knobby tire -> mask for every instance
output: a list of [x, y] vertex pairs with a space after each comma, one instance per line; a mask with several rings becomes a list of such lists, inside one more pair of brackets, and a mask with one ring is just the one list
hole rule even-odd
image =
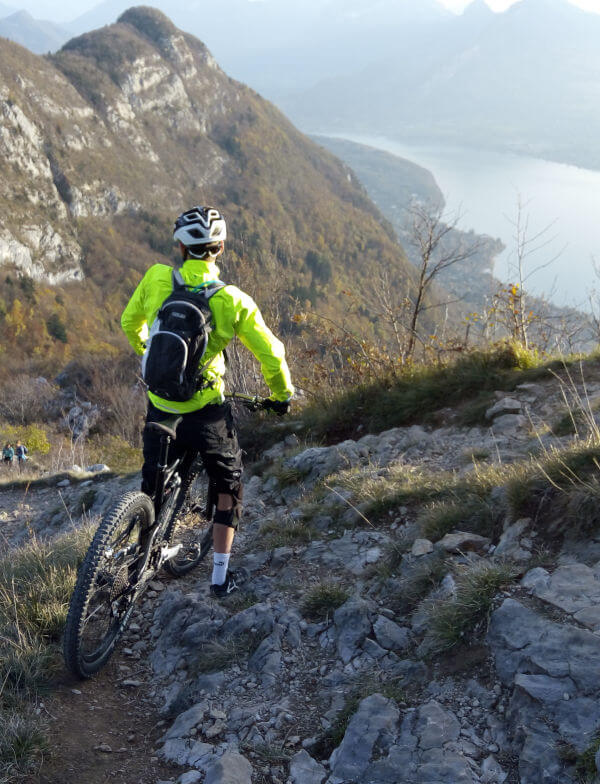
[[[126, 603], [125, 590], [118, 594], [119, 586], [130, 579], [129, 575], [135, 568], [135, 561], [128, 563], [125, 559], [121, 567], [117, 562], [113, 565], [107, 558], [112, 539], [129, 518], [131, 522], [124, 528], [135, 535], [134, 528], [146, 528], [152, 525], [154, 520], [154, 508], [151, 500], [145, 493], [131, 492], [123, 496], [102, 521], [95, 535], [79, 570], [76, 584], [71, 600], [66, 622], [63, 645], [65, 662], [68, 669], [79, 678], [88, 678], [97, 672], [106, 664], [126, 626], [134, 606], [133, 602]], [[95, 611], [90, 609], [90, 602], [95, 595], [108, 592], [110, 598], [103, 601], [110, 606], [116, 602], [123, 605], [122, 613], [112, 622], [95, 650], [90, 654], [86, 653], [86, 624], [90, 622]], [[111, 575], [110, 569], [117, 569], [116, 576]], [[117, 591], [115, 598], [110, 602], [113, 591]], [[138, 554], [138, 561], [141, 556], [141, 550]], [[107, 564], [103, 571], [103, 563]]]

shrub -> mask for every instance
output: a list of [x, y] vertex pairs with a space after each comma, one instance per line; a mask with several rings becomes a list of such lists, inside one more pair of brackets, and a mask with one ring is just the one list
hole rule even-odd
[[55, 339], [63, 343], [67, 343], [68, 339], [65, 325], [64, 324], [57, 313], [53, 313], [46, 321], [46, 327], [49, 335]]

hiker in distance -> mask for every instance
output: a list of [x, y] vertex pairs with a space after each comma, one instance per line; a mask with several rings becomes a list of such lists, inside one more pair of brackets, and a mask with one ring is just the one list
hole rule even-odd
[[12, 445], [7, 442], [4, 447], [2, 451], [2, 459], [5, 465], [9, 468], [13, 467], [14, 455], [14, 449]]
[[[223, 253], [226, 236], [226, 222], [218, 210], [210, 207], [196, 206], [181, 214], [175, 222], [173, 238], [178, 242], [183, 263], [177, 271], [165, 264], [155, 263], [146, 273], [134, 292], [122, 315], [122, 328], [136, 353], [144, 356], [142, 364], [149, 400], [146, 422], [159, 422], [176, 413], [184, 417], [177, 429], [176, 447], [197, 449], [218, 494], [213, 523], [214, 560], [210, 592], [222, 598], [238, 588], [239, 578], [228, 566], [234, 535], [242, 512], [241, 456], [231, 410], [224, 397], [225, 347], [236, 335], [260, 362], [262, 374], [271, 392], [270, 407], [280, 415], [287, 413], [294, 391], [282, 344], [270, 331], [253, 299], [235, 286], [220, 282], [216, 259]], [[160, 434], [144, 429], [143, 441], [142, 491], [153, 495], [160, 443]], [[198, 317], [199, 309], [210, 323], [207, 329], [199, 328], [189, 352], [176, 330]], [[177, 313], [167, 301], [177, 301]]]
[[17, 461], [19, 472], [21, 472], [27, 459], [28, 450], [27, 447], [18, 440], [15, 447], [15, 454]]

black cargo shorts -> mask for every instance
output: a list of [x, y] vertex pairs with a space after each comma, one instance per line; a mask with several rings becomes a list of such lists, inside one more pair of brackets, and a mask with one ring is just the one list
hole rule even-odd
[[[176, 441], [170, 446], [169, 461], [179, 456], [186, 450], [192, 450], [198, 453], [217, 493], [226, 493], [238, 498], [240, 493], [242, 466], [242, 453], [239, 446], [230, 403], [208, 405], [198, 410], [184, 414], [176, 432]], [[151, 495], [155, 491], [156, 474], [160, 453], [160, 433], [145, 428], [143, 432], [143, 448], [144, 464], [142, 470], [142, 490]], [[174, 415], [161, 411], [149, 402], [146, 423], [163, 421]]]

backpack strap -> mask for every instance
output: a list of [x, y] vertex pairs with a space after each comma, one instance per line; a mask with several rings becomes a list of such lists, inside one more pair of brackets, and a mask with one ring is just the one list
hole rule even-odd
[[204, 295], [207, 300], [209, 299], [216, 293], [227, 285], [223, 282], [219, 280], [213, 280], [202, 284], [192, 289], [192, 293], [200, 293]]

